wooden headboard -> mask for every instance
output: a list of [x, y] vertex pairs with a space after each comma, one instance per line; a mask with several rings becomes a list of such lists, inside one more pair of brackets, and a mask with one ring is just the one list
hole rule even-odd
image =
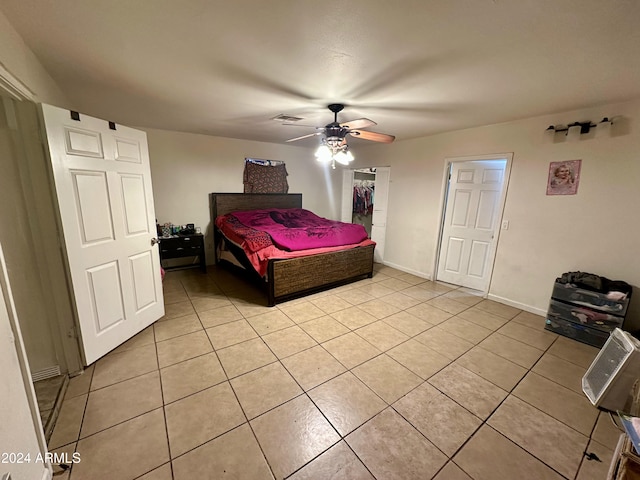
[[217, 216], [224, 215], [235, 211], [260, 209], [267, 208], [302, 208], [302, 194], [297, 193], [291, 194], [273, 194], [229, 193], [210, 193], [211, 200], [212, 220], [214, 221]]

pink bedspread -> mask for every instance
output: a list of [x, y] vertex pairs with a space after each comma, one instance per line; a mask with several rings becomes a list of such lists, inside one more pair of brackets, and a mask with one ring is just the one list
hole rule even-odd
[[267, 272], [268, 262], [271, 259], [284, 259], [330, 252], [354, 248], [361, 246], [375, 245], [376, 243], [367, 238], [360, 242], [354, 244], [295, 251], [286, 251], [279, 248], [272, 242], [270, 237], [267, 233], [246, 226], [240, 223], [234, 215], [228, 214], [216, 218], [215, 224], [230, 242], [232, 242], [243, 249], [248, 259], [255, 269], [261, 276], [265, 276]]
[[284, 250], [295, 251], [355, 244], [367, 239], [367, 233], [362, 225], [339, 222], [320, 217], [305, 209], [294, 208], [292, 209], [270, 209], [234, 212], [233, 215], [244, 225], [251, 228], [267, 232], [276, 246]]

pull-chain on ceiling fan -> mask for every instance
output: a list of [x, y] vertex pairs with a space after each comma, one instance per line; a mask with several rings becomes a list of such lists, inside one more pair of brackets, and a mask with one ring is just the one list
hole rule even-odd
[[324, 134], [322, 142], [315, 155], [318, 161], [332, 162], [332, 167], [335, 168], [335, 161], [344, 165], [348, 164], [354, 159], [353, 155], [349, 150], [346, 140], [346, 136], [349, 135], [367, 140], [385, 143], [390, 143], [394, 141], [395, 136], [386, 134], [368, 131], [363, 129], [376, 125], [376, 123], [366, 118], [362, 118], [340, 123], [337, 120], [337, 114], [344, 109], [344, 105], [340, 104], [331, 104], [327, 106], [334, 114], [334, 121], [323, 127], [315, 127], [317, 131], [313, 133], [286, 140], [290, 142]]

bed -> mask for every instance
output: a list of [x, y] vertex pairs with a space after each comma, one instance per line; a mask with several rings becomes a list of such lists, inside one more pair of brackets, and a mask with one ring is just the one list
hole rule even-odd
[[[267, 291], [268, 306], [272, 306], [282, 301], [316, 292], [367, 277], [371, 278], [373, 274], [373, 256], [375, 243], [369, 241], [360, 246], [291, 258], [272, 258], [268, 260], [265, 276], [260, 275], [239, 246], [225, 237], [216, 224], [216, 218], [233, 212], [271, 208], [302, 208], [302, 194], [252, 194], [230, 193], [210, 193], [210, 199], [214, 240], [215, 264], [234, 264], [243, 268], [254, 278], [258, 278]], [[232, 261], [220, 254], [223, 246], [236, 260]]]

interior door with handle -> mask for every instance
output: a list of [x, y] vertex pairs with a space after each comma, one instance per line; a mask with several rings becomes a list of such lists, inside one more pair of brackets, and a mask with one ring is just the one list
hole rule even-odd
[[497, 240], [498, 223], [501, 217], [504, 199], [505, 172], [508, 163], [505, 158], [495, 160], [482, 160], [452, 163], [451, 167], [445, 207], [437, 271], [437, 280], [480, 290], [487, 291], [491, 276]]
[[59, 215], [63, 233], [64, 250], [68, 264], [80, 331], [80, 339], [85, 365], [90, 364], [148, 326], [164, 314], [164, 308], [154, 210], [146, 133], [99, 119], [43, 104], [41, 108], [58, 204]]

